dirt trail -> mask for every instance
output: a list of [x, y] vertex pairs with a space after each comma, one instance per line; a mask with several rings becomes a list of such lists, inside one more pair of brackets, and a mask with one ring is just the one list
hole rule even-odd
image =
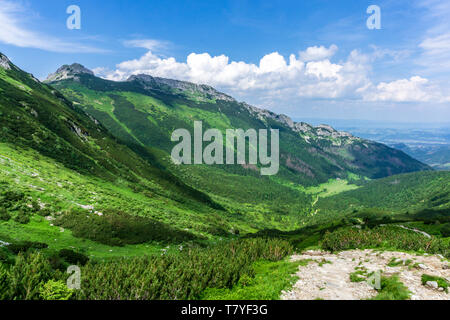
[[[394, 274], [399, 274], [400, 280], [412, 292], [411, 300], [450, 300], [450, 294], [422, 285], [421, 279], [422, 273], [442, 277], [450, 281], [450, 270], [447, 262], [439, 256], [426, 255], [422, 256], [400, 252], [383, 252], [372, 250], [351, 250], [334, 254], [318, 251], [308, 251], [300, 255], [291, 256], [292, 261], [309, 259], [313, 260], [306, 266], [300, 266], [297, 275], [299, 279], [293, 287], [291, 291], [282, 293], [281, 300], [312, 300], [316, 299], [333, 300], [354, 300], [367, 299], [376, 295], [377, 291], [365, 281], [355, 282], [350, 282], [350, 274], [354, 272], [356, 267], [365, 267], [369, 272], [382, 270], [384, 276], [390, 276]], [[411, 260], [410, 266], [403, 266], [389, 267], [388, 265], [393, 257], [404, 261]]]

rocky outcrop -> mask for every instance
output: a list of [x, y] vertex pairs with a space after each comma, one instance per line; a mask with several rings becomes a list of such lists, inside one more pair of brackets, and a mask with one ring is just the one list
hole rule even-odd
[[11, 68], [11, 64], [9, 59], [4, 55], [0, 53], [0, 67], [6, 70], [10, 70]]
[[51, 74], [47, 77], [46, 82], [51, 82], [64, 80], [69, 79], [75, 79], [75, 80], [79, 79], [79, 75], [86, 74], [94, 76], [94, 73], [90, 70], [86, 68], [82, 65], [77, 63], [75, 63], [71, 65], [64, 65], [58, 69], [55, 73]]
[[161, 90], [162, 91], [169, 89], [172, 91], [194, 95], [197, 95], [206, 99], [219, 100], [234, 102], [235, 100], [231, 97], [223, 93], [222, 93], [207, 85], [195, 84], [190, 82], [168, 79], [156, 77], [144, 74], [130, 76], [127, 81], [132, 82], [137, 82], [141, 84], [145, 89]]
[[[281, 114], [277, 114], [265, 109], [261, 109], [250, 105], [246, 103], [241, 103], [242, 107], [250, 112], [254, 116], [265, 123], [269, 119], [276, 121], [286, 126], [295, 132], [303, 134], [307, 134], [309, 133], [314, 137], [320, 139], [327, 139], [331, 138], [338, 139], [342, 139], [352, 141], [358, 139], [351, 134], [347, 132], [338, 131], [328, 125], [320, 125], [316, 127], [310, 125], [310, 124], [302, 122], [294, 122], [291, 118], [286, 115]], [[310, 136], [305, 140], [309, 141]]]

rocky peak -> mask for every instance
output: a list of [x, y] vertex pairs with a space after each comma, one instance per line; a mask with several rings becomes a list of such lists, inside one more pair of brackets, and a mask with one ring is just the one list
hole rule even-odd
[[317, 136], [317, 138], [323, 139], [332, 138], [337, 138], [352, 139], [354, 138], [350, 133], [338, 131], [330, 126], [328, 125], [321, 125], [314, 127], [307, 123], [303, 122], [294, 122], [291, 118], [286, 115], [281, 114], [277, 114], [268, 110], [258, 108], [250, 105], [246, 103], [242, 103], [241, 105], [260, 120], [265, 122], [268, 118], [274, 120], [286, 126], [295, 132], [303, 134], [311, 133]]
[[6, 56], [1, 53], [0, 54], [0, 67], [6, 70], [10, 70], [11, 69], [11, 65], [10, 61]]
[[58, 69], [55, 73], [49, 75], [46, 81], [49, 82], [58, 81], [68, 79], [78, 79], [80, 75], [84, 74], [93, 75], [95, 74], [90, 70], [86, 68], [82, 65], [77, 63], [75, 63], [71, 65], [64, 65]]
[[129, 76], [128, 81], [134, 81], [138, 82], [142, 85], [147, 89], [165, 90], [169, 89], [177, 92], [181, 92], [186, 94], [190, 94], [199, 95], [205, 98], [212, 99], [230, 101], [236, 101], [231, 97], [218, 91], [211, 87], [207, 85], [196, 84], [189, 82], [170, 79], [155, 77], [149, 75], [143, 74]]

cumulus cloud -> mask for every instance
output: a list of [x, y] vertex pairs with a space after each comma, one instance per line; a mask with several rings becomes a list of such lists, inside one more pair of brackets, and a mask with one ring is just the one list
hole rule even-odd
[[104, 50], [76, 43], [64, 41], [60, 39], [41, 33], [29, 29], [20, 23], [20, 15], [27, 12], [26, 8], [17, 3], [5, 0], [2, 0], [0, 6], [0, 19], [1, 23], [0, 32], [0, 42], [10, 45], [21, 47], [42, 49], [43, 50], [55, 52], [88, 52], [93, 53], [104, 52]]
[[450, 101], [450, 97], [445, 95], [442, 90], [428, 79], [418, 76], [414, 76], [408, 79], [402, 79], [389, 82], [382, 82], [375, 86], [370, 86], [363, 92], [363, 96], [366, 101], [382, 101], [405, 102], [433, 102], [444, 103]]
[[338, 47], [337, 46], [333, 44], [328, 48], [321, 46], [320, 47], [316, 46], [310, 47], [305, 50], [306, 51], [301, 51], [299, 55], [301, 60], [306, 62], [310, 61], [314, 61], [326, 59], [331, 58], [338, 51]]
[[241, 61], [233, 61], [225, 55], [212, 56], [208, 53], [192, 53], [188, 55], [185, 62], [180, 62], [172, 57], [166, 58], [149, 51], [140, 58], [123, 62], [117, 65], [115, 70], [95, 69], [96, 74], [107, 79], [119, 81], [126, 80], [129, 76], [139, 74], [146, 74], [159, 77], [170, 78], [210, 85], [232, 95], [242, 98], [258, 96], [259, 101], [266, 101], [297, 98], [320, 99], [352, 99], [370, 101], [431, 101], [435, 99], [444, 100], [443, 94], [438, 94], [436, 90], [427, 80], [418, 76], [386, 83], [373, 84], [370, 78], [373, 57], [363, 54], [357, 50], [353, 50], [344, 61], [334, 62], [327, 58], [338, 48], [333, 45], [327, 49], [323, 47], [315, 47], [307, 48], [304, 52], [309, 52], [310, 56], [306, 59], [292, 54], [287, 59], [276, 51], [262, 57], [258, 64], [248, 63]]

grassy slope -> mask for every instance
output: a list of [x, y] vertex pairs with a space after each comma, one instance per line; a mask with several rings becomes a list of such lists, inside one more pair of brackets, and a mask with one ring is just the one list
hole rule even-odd
[[386, 212], [394, 214], [407, 212], [412, 213], [425, 209], [430, 209], [441, 210], [450, 208], [450, 172], [417, 172], [419, 173], [404, 174], [366, 182], [358, 189], [345, 192], [329, 197], [320, 199], [317, 204], [320, 215], [325, 217], [330, 216], [338, 216], [346, 213], [350, 213], [370, 208], [377, 208]]

